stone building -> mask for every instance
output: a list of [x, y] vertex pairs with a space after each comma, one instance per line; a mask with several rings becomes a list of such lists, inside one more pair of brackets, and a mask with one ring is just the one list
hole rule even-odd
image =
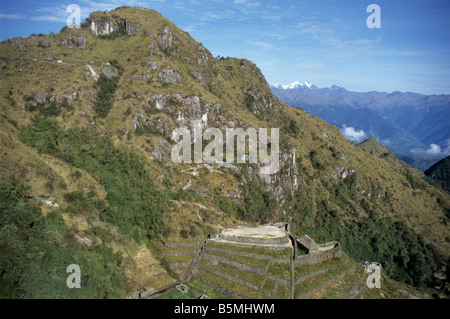
[[299, 238], [296, 238], [297, 245], [298, 245], [300, 249], [308, 253], [316, 251], [319, 251], [320, 245], [315, 242], [312, 238], [305, 234], [305, 235]]

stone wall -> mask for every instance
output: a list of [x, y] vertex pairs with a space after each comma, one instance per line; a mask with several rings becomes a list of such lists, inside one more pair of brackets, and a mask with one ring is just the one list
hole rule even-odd
[[324, 251], [328, 251], [337, 248], [340, 244], [341, 243], [334, 241], [323, 244], [319, 244], [319, 251], [324, 252]]
[[[165, 263], [168, 268], [183, 274], [177, 276], [181, 282], [194, 278], [208, 285], [216, 291], [238, 298], [249, 298], [243, 287], [249, 288], [248, 294], [261, 294], [269, 298], [280, 298], [280, 296], [288, 296], [287, 292], [281, 295], [277, 291], [282, 288], [290, 290], [293, 299], [296, 285], [307, 279], [325, 272], [327, 268], [317, 270], [297, 278], [295, 276], [295, 268], [325, 262], [334, 258], [339, 258], [343, 255], [339, 242], [331, 242], [320, 245], [320, 250], [304, 255], [294, 256], [295, 246], [289, 238], [290, 234], [286, 231], [286, 236], [273, 238], [249, 237], [234, 236], [221, 234], [217, 235], [211, 235], [209, 239], [196, 243], [188, 243], [176, 244], [166, 243], [165, 247], [169, 250], [163, 253], [163, 257], [176, 256], [192, 256], [192, 263], [178, 262], [174, 259], [171, 264]], [[204, 272], [217, 276], [218, 280], [215, 284], [201, 277]], [[231, 290], [229, 282], [234, 283], [241, 287], [238, 291]], [[255, 276], [266, 278], [260, 282], [253, 280], [247, 280]], [[266, 281], [272, 283], [276, 288], [269, 288], [265, 285]], [[291, 248], [291, 252], [281, 253], [275, 253]], [[222, 287], [218, 283], [222, 281], [226, 284]], [[286, 269], [280, 272], [272, 269]], [[252, 248], [256, 249], [254, 253], [250, 250]], [[261, 251], [267, 249], [267, 254]], [[262, 264], [255, 261], [260, 259]], [[227, 271], [228, 267], [234, 271]], [[255, 262], [251, 262], [252, 258]]]
[[[251, 243], [235, 242], [228, 241], [226, 244], [228, 246], [244, 248], [253, 248], [271, 250], [275, 250], [275, 251], [279, 250], [283, 250], [288, 248], [287, 244], [285, 245], [263, 245]], [[208, 241], [213, 242], [214, 242], [218, 244], [224, 244], [224, 242], [222, 241], [218, 241], [213, 238], [212, 238]]]
[[285, 264], [290, 263], [291, 259], [292, 258], [279, 258], [281, 257], [276, 258], [269, 255], [256, 254], [237, 251], [222, 248], [218, 248], [205, 246], [203, 250], [205, 252], [209, 251], [216, 252], [222, 252], [230, 254], [237, 256], [247, 257], [252, 258], [264, 260], [269, 260], [275, 263], [281, 263]]
[[306, 255], [301, 255], [296, 257], [295, 263], [296, 265], [309, 264], [314, 264], [323, 262], [330, 259], [336, 258], [340, 258], [342, 255], [342, 251], [340, 245], [337, 246], [337, 247], [331, 250], [323, 251], [318, 251], [312, 252]]
[[290, 244], [288, 237], [270, 238], [247, 237], [240, 237], [218, 234], [211, 238], [220, 241], [225, 241], [241, 243], [249, 244], [268, 245], [286, 245]]

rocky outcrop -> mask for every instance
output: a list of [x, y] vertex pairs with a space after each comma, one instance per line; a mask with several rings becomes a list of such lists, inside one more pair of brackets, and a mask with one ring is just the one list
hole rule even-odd
[[115, 22], [120, 25], [124, 26], [127, 34], [129, 35], [133, 35], [138, 33], [140, 29], [140, 23], [136, 22], [128, 21], [124, 19], [119, 18], [115, 18]]
[[46, 102], [46, 96], [44, 93], [38, 92], [33, 92], [28, 95], [26, 99], [29, 104], [34, 106], [38, 106], [36, 105], [39, 104]]
[[111, 33], [116, 30], [115, 29], [114, 24], [111, 18], [106, 16], [104, 17], [90, 17], [89, 21], [90, 25], [90, 29], [93, 34], [97, 36], [100, 35], [106, 35]]
[[45, 48], [47, 48], [51, 46], [51, 44], [48, 40], [44, 39], [40, 39], [39, 42], [39, 46]]
[[217, 114], [221, 112], [221, 104], [212, 104], [206, 101], [201, 100], [199, 96], [195, 95], [191, 96], [183, 96], [180, 94], [170, 94], [166, 95], [158, 94], [154, 94], [147, 99], [148, 103], [153, 107], [160, 110], [164, 110], [173, 115], [173, 120], [180, 126], [187, 125], [185, 126], [190, 127], [192, 120], [203, 120], [205, 123], [212, 119], [215, 119]]
[[60, 95], [60, 99], [61, 101], [65, 101], [69, 103], [71, 103], [75, 101], [77, 96], [77, 92], [73, 92], [71, 93], [64, 93]]
[[59, 208], [60, 206], [53, 198], [49, 197], [45, 197], [41, 195], [40, 198], [43, 203], [50, 207], [55, 208]]
[[146, 61], [146, 66], [148, 67], [148, 71], [150, 72], [158, 69], [158, 64], [156, 62], [152, 61], [148, 61], [147, 63]]
[[158, 139], [158, 144], [149, 155], [149, 158], [153, 160], [156, 159], [161, 160], [159, 161], [166, 159], [170, 157], [170, 153], [171, 147], [169, 143], [164, 139]]
[[116, 22], [121, 23], [124, 25], [125, 25], [125, 29], [128, 35], [133, 35], [139, 32], [141, 25], [140, 26], [139, 22], [133, 22], [121, 19]]
[[281, 105], [277, 104], [272, 96], [264, 94], [255, 89], [244, 92], [247, 96], [246, 106], [258, 117], [260, 117], [266, 120], [270, 118], [273, 114], [277, 112], [281, 109]]
[[85, 74], [88, 76], [89, 76], [89, 75], [93, 77], [97, 80], [99, 77], [98, 73], [94, 71], [92, 67], [88, 64], [85, 65], [87, 66], [89, 70], [90, 71]]
[[156, 132], [161, 135], [167, 138], [170, 138], [172, 133], [175, 128], [171, 121], [170, 121], [166, 118], [162, 116], [158, 116], [150, 119], [146, 119], [143, 123], [144, 127], [146, 127], [148, 131], [151, 131]]
[[[203, 115], [209, 111], [209, 108], [207, 104], [203, 103], [202, 102], [199, 96], [189, 96], [182, 99], [183, 109], [187, 113], [187, 117], [193, 119], [201, 119]], [[186, 118], [186, 116], [183, 117]]]
[[161, 48], [165, 50], [171, 49], [173, 44], [173, 34], [170, 28], [167, 26], [162, 33], [158, 34], [158, 42]]
[[149, 29], [145, 29], [145, 31], [144, 31], [146, 35], [150, 36], [152, 39], [156, 39], [156, 38], [153, 32]]
[[50, 96], [45, 94], [41, 92], [32, 92], [25, 97], [26, 105], [26, 107], [30, 107], [33, 108], [43, 104], [51, 102], [55, 102], [59, 105], [63, 104], [64, 103], [71, 103], [76, 99], [77, 93], [78, 92], [67, 93], [63, 93], [59, 95], [55, 96], [55, 95]]
[[146, 75], [137, 74], [135, 75], [134, 75], [127, 79], [127, 81], [142, 80], [146, 80], [151, 79], [151, 75], [145, 74]]
[[181, 76], [174, 70], [172, 69], [165, 69], [159, 73], [159, 78], [160, 78], [162, 82], [170, 84], [176, 84], [182, 82]]
[[193, 129], [192, 125], [194, 120], [200, 120], [202, 124], [203, 128], [210, 127], [222, 127], [224, 126], [220, 123], [224, 121], [222, 114], [221, 116], [222, 108], [221, 104], [213, 104], [203, 100], [197, 95], [184, 97], [178, 94], [175, 94], [171, 97], [182, 106], [179, 110], [172, 110], [168, 105], [168, 110], [172, 115], [175, 122], [180, 126], [185, 126], [192, 131]]
[[125, 21], [125, 25], [127, 34], [129, 35], [133, 35], [139, 32], [140, 28], [140, 24], [136, 22], [133, 22]]
[[[165, 116], [157, 116], [150, 118], [146, 117], [142, 109], [136, 113], [131, 123], [131, 129], [133, 132], [139, 127], [143, 127], [148, 132], [157, 134], [165, 137], [170, 138], [172, 133], [175, 128], [174, 124]], [[159, 144], [168, 150], [170, 149], [170, 145], [168, 145], [164, 144], [165, 145]]]
[[15, 38], [13, 39], [9, 39], [8, 42], [9, 46], [13, 47], [17, 47], [22, 51], [27, 51], [27, 49], [28, 49], [26, 45], [22, 43], [22, 42], [19, 38]]
[[61, 43], [63, 47], [70, 48], [78, 47], [81, 48], [85, 48], [87, 43], [86, 37], [85, 36], [81, 29], [77, 28], [73, 29], [72, 30], [72, 31], [68, 33], [67, 37], [64, 37], [61, 39], [62, 43]]
[[124, 27], [125, 31], [128, 35], [133, 35], [138, 33], [141, 27], [140, 23], [130, 21], [114, 16], [111, 18], [107, 16], [91, 16], [89, 20], [90, 25], [90, 29], [93, 34], [97, 36], [100, 35], [106, 35], [116, 31], [122, 31], [121, 27]]
[[160, 94], [156, 94], [151, 96], [148, 98], [148, 103], [153, 107], [159, 110], [161, 110], [166, 107], [167, 103], [167, 97], [164, 95]]
[[93, 241], [86, 237], [81, 237], [77, 235], [75, 235], [76, 238], [86, 246], [90, 247], [91, 245], [92, 247]]
[[347, 177], [355, 172], [353, 169], [349, 169], [343, 166], [338, 166], [329, 176], [328, 174], [328, 178], [335, 180], [343, 180], [347, 178]]
[[194, 71], [189, 74], [194, 78], [198, 80], [200, 85], [203, 87], [206, 87], [207, 85], [206, 79], [204, 75], [200, 72]]
[[257, 179], [261, 181], [265, 190], [271, 192], [277, 200], [281, 208], [285, 203], [285, 189], [293, 194], [297, 190], [302, 181], [302, 177], [299, 172], [296, 163], [296, 151], [295, 147], [290, 149], [280, 153], [279, 162], [279, 171], [274, 174], [260, 174], [261, 170], [260, 171], [261, 166], [258, 164], [249, 164], [249, 178], [253, 179]]
[[209, 59], [207, 54], [203, 53], [200, 57], [197, 58], [197, 61], [199, 65], [203, 67], [208, 68], [210, 67], [210, 64]]
[[107, 67], [102, 70], [102, 74], [104, 74], [108, 79], [112, 79], [114, 77], [118, 76], [118, 74], [115, 68], [111, 67]]

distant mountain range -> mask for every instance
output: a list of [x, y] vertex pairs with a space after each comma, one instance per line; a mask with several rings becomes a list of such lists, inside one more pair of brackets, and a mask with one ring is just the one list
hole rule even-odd
[[338, 126], [346, 137], [357, 144], [369, 138], [375, 138], [383, 145], [389, 148], [401, 159], [418, 169], [425, 170], [438, 161], [450, 154], [450, 95], [425, 95], [408, 92], [403, 93], [397, 91], [390, 93], [372, 91], [368, 92], [353, 92], [336, 85], [326, 88], [320, 88], [309, 82], [296, 82], [286, 85], [280, 85], [276, 84], [271, 86], [272, 92], [279, 98], [290, 105], [301, 108], [309, 113], [322, 119], [331, 124]]

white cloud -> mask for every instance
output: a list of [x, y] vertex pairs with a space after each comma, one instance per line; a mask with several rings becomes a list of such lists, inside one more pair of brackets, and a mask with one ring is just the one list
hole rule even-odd
[[66, 6], [60, 6], [56, 7], [41, 7], [36, 9], [36, 12], [40, 13], [40, 15], [30, 17], [30, 20], [35, 21], [59, 22], [65, 22], [69, 14], [66, 10]]
[[431, 144], [429, 149], [426, 150], [426, 154], [433, 155], [437, 155], [441, 153], [441, 149], [439, 145], [435, 144]]
[[206, 12], [203, 16], [198, 19], [200, 21], [205, 22], [214, 21], [224, 18], [221, 15], [215, 12]]
[[367, 134], [363, 131], [365, 130], [357, 130], [353, 127], [348, 127], [344, 125], [343, 126], [341, 129], [341, 133], [350, 141], [353, 142], [358, 143], [362, 142], [367, 139]]
[[364, 38], [346, 38], [344, 32], [340, 32], [346, 27], [337, 28], [336, 26], [341, 24], [331, 24], [322, 22], [318, 22], [315, 18], [302, 18], [296, 25], [295, 29], [300, 34], [316, 41], [325, 47], [332, 48], [326, 56], [337, 59], [343, 59], [347, 60], [357, 57], [364, 57], [376, 55], [379, 55], [379, 46], [382, 42], [383, 38], [380, 36], [368, 39]]
[[250, 45], [255, 46], [265, 49], [272, 49], [274, 46], [271, 44], [267, 42], [262, 41], [258, 41], [248, 40], [249, 41], [245, 41]]
[[192, 25], [188, 25], [184, 27], [181, 27], [182, 30], [186, 32], [191, 33], [195, 31], [196, 29], [196, 27]]
[[427, 155], [434, 156], [449, 156], [450, 154], [450, 140], [449, 138], [446, 142], [446, 146], [443, 150], [439, 145], [434, 143], [430, 144], [429, 148], [425, 149], [421, 149], [417, 148], [411, 150], [412, 153], [417, 154]]
[[1, 10], [0, 13], [0, 19], [8, 19], [12, 20], [21, 19], [25, 19], [25, 17], [19, 14], [13, 14], [3, 13]]
[[260, 4], [259, 2], [255, 2], [247, 0], [234, 0], [233, 3], [234, 4], [243, 6], [247, 8], [255, 8], [260, 6]]
[[[166, 0], [147, 0], [146, 2], [142, 1], [134, 1], [112, 0], [107, 0], [103, 2], [97, 2], [89, 0], [81, 0], [79, 4], [81, 10], [81, 14], [82, 18], [90, 16], [88, 15], [95, 11], [109, 11], [125, 5], [131, 6], [144, 7], [148, 7], [150, 2], [155, 2], [162, 3]], [[59, 6], [47, 7], [39, 7], [36, 9], [37, 15], [28, 18], [33, 21], [60, 22], [65, 22], [70, 13], [67, 12], [67, 5], [57, 5]]]

